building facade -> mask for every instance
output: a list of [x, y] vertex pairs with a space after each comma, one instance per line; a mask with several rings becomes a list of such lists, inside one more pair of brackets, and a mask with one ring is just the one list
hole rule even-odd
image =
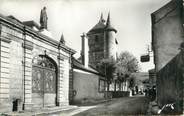
[[39, 25], [33, 21], [29, 21], [24, 23], [12, 16], [5, 17], [7, 16], [0, 15], [0, 112], [12, 111], [21, 110], [27, 110], [37, 108], [60, 106], [64, 105], [68, 105], [69, 101], [68, 95], [69, 89], [69, 72], [70, 68], [71, 58], [75, 51], [68, 47], [64, 44], [55, 40], [49, 36], [49, 32], [45, 29], [40, 30]]
[[[156, 80], [157, 96], [156, 101], [158, 105], [159, 108], [163, 110], [162, 107], [167, 104], [173, 104], [174, 109], [164, 112], [167, 113], [173, 113], [177, 114], [183, 112], [182, 104], [184, 98], [183, 95], [183, 89], [184, 91], [183, 84], [184, 77], [183, 74], [183, 67], [184, 63], [183, 54], [181, 48], [183, 48], [182, 43], [184, 41], [183, 34], [184, 34], [183, 27], [183, 0], [171, 0], [170, 2], [151, 14], [152, 22], [152, 47], [154, 55], [154, 60], [155, 68], [154, 72], [156, 75]], [[167, 109], [166, 107], [164, 110]], [[152, 71], [149, 72], [152, 73]]]
[[96, 67], [98, 63], [100, 63], [101, 60], [104, 59], [113, 57], [115, 60], [117, 56], [117, 45], [118, 43], [116, 37], [117, 30], [112, 26], [111, 21], [110, 14], [109, 12], [108, 17], [106, 22], [103, 18], [103, 15], [101, 15], [101, 17], [99, 21], [87, 34], [89, 49], [89, 64], [90, 64], [95, 67]]
[[154, 60], [155, 68], [156, 72], [157, 72], [165, 66], [170, 60], [179, 53], [178, 47], [179, 49], [180, 45], [183, 41], [183, 29], [182, 8], [180, 4], [179, 6], [179, 1], [181, 0], [172, 0], [167, 4], [163, 6], [163, 7], [151, 14], [152, 26], [152, 45], [154, 56]]

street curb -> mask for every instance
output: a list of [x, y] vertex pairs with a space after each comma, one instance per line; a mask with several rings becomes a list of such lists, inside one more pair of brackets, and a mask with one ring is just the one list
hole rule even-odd
[[72, 106], [74, 107], [63, 109], [53, 111], [45, 112], [44, 112], [33, 114], [36, 115], [44, 115], [45, 114], [46, 115], [60, 112], [69, 110], [74, 109], [78, 108], [77, 107], [76, 105], [76, 107]]
[[5, 116], [26, 116], [24, 115], [29, 116], [43, 115], [46, 115], [60, 112], [69, 110], [74, 109], [78, 108], [76, 107], [78, 106], [70, 106], [66, 108], [59, 107], [62, 109], [59, 109], [51, 111], [41, 111], [36, 113], [34, 112], [26, 111], [22, 113], [17, 113], [16, 111], [16, 114], [10, 114], [13, 112], [9, 113], [3, 113], [0, 115]]

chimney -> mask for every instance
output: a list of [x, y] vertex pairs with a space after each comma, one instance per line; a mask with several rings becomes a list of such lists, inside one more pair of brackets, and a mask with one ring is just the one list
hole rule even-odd
[[88, 67], [88, 59], [89, 61], [88, 54], [89, 49], [88, 46], [88, 38], [87, 38], [85, 33], [84, 32], [81, 36], [82, 40], [82, 48], [81, 52], [82, 64], [86, 67]]

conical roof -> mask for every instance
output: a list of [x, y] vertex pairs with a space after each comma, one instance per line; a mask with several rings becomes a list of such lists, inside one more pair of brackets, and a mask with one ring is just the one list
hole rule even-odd
[[106, 30], [115, 31], [116, 34], [117, 30], [112, 26], [110, 16], [110, 11], [108, 14], [106, 26], [105, 28]]
[[91, 33], [95, 32], [99, 32], [103, 31], [105, 27], [106, 27], [104, 17], [103, 19], [103, 15], [102, 13], [99, 21], [88, 33], [88, 34]]
[[61, 44], [65, 44], [64, 35], [62, 33], [60, 40], [59, 44], [60, 43]]

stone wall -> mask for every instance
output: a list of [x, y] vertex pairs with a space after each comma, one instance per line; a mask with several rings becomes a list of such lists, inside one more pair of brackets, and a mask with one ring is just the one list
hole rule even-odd
[[[10, 63], [9, 61], [10, 65], [10, 78], [9, 82], [11, 83], [10, 86], [10, 99], [13, 101], [17, 99], [21, 100], [18, 102], [20, 102], [19, 107], [23, 106], [22, 105], [23, 97], [23, 83], [24, 85], [23, 80], [24, 77], [23, 72], [23, 53], [22, 42], [12, 41], [10, 45]], [[30, 71], [32, 70], [27, 70]]]
[[93, 66], [97, 66], [95, 65], [100, 62], [102, 58], [103, 60], [104, 56], [104, 33], [98, 33], [94, 34], [88, 35], [89, 40], [88, 38], [89, 52], [89, 64], [92, 64]]
[[175, 103], [175, 110], [180, 111], [181, 113], [182, 109], [183, 91], [183, 83], [184, 63], [184, 53], [182, 52], [177, 55], [165, 66], [158, 72], [157, 77], [157, 95], [158, 105], [161, 107], [166, 104]]
[[76, 92], [76, 94], [73, 99], [74, 101], [72, 102], [77, 103], [81, 103], [90, 102], [101, 99], [104, 99], [104, 93], [103, 91], [99, 91], [99, 84], [100, 76], [92, 73], [89, 73], [85, 71], [77, 69], [74, 69], [73, 74], [73, 88]]
[[11, 111], [13, 108], [13, 101], [16, 101], [14, 100], [19, 99], [19, 106], [22, 107], [23, 95], [23, 66], [22, 62], [23, 58], [22, 39], [22, 31], [13, 29], [9, 26], [4, 24], [0, 24], [0, 36], [1, 40], [0, 42], [1, 44], [0, 49], [1, 47], [0, 56], [0, 64], [1, 68], [0, 77], [0, 111]]
[[46, 36], [34, 31], [30, 28], [26, 27], [20, 23], [16, 25], [10, 21], [7, 21], [5, 17], [0, 16], [0, 112], [12, 111], [14, 106], [15, 100], [18, 100], [18, 105], [17, 103], [18, 109], [16, 110], [28, 110], [32, 109], [34, 105], [32, 99], [33, 98], [32, 89], [32, 61], [36, 56], [40, 55], [44, 55], [48, 57], [53, 60], [54, 64], [57, 68], [56, 75], [56, 85], [57, 89], [56, 94], [57, 95], [55, 101], [57, 106], [68, 105], [69, 103], [69, 79], [70, 59], [75, 51], [71, 49], [64, 45], [58, 48], [58, 42]]

